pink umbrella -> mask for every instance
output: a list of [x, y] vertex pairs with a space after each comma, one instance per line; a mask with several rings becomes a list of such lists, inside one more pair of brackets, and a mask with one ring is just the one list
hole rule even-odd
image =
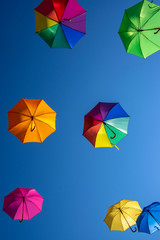
[[16, 189], [4, 198], [4, 200], [3, 211], [9, 215], [13, 220], [20, 220], [21, 223], [24, 220], [29, 220], [37, 214], [42, 211], [43, 198], [38, 193], [35, 189], [25, 188], [18, 188]]

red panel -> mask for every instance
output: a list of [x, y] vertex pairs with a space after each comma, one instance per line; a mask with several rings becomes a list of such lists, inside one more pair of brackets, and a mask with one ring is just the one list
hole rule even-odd
[[36, 8], [35, 9], [35, 10], [51, 19], [55, 21], [59, 22], [56, 12], [53, 6], [53, 1], [51, 0], [45, 0]]
[[84, 119], [84, 127], [83, 134], [90, 128], [102, 122], [98, 120], [91, 117], [85, 116]]
[[88, 139], [89, 142], [90, 140], [90, 142], [95, 148], [95, 143], [97, 135], [102, 123], [100, 123], [96, 125], [88, 129], [88, 130], [82, 135]]
[[61, 21], [61, 19], [65, 9], [68, 2], [68, 0], [51, 0], [53, 1], [53, 5], [56, 11], [59, 21]]

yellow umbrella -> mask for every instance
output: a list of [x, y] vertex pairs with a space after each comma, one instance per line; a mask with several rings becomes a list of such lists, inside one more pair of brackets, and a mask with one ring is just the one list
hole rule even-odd
[[129, 228], [130, 228], [132, 232], [136, 232], [136, 227], [134, 231], [131, 227], [131, 226], [136, 224], [136, 221], [142, 210], [139, 205], [137, 201], [123, 200], [121, 200], [121, 201], [117, 203], [110, 207], [109, 208], [106, 216], [104, 220], [105, 222], [108, 226], [111, 231], [113, 230], [120, 231], [124, 231]]
[[49, 107], [45, 102], [44, 100], [40, 99], [21, 99], [8, 113], [8, 118], [9, 124], [8, 131], [10, 132], [20, 139], [22, 143], [31, 142], [41, 142], [41, 143], [52, 133], [56, 130], [55, 124], [56, 118], [56, 112]]

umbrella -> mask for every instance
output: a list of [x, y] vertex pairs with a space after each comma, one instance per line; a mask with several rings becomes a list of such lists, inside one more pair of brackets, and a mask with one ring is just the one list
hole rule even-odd
[[137, 221], [138, 231], [140, 232], [144, 232], [150, 234], [158, 230], [160, 230], [160, 204], [159, 202], [155, 202], [150, 205], [144, 208], [141, 214], [138, 218]]
[[3, 211], [9, 215], [13, 220], [20, 220], [21, 223], [24, 220], [29, 220], [37, 214], [42, 211], [42, 207], [43, 201], [44, 200], [35, 189], [31, 188], [18, 188], [16, 189], [4, 198], [4, 200]]
[[150, 2], [146, 0], [144, 0], [130, 8], [126, 10], [125, 11], [121, 25], [119, 30], [119, 34], [127, 52], [141, 57], [145, 58], [156, 52], [160, 49], [160, 6]]
[[36, 33], [52, 48], [72, 48], [80, 38], [84, 36], [86, 32], [86, 12], [80, 5], [76, 0], [44, 0], [35, 10], [36, 29]]
[[99, 102], [84, 118], [84, 125], [83, 136], [87, 138], [95, 148], [100, 147], [111, 147], [115, 146], [118, 147], [116, 145], [121, 139], [127, 135], [127, 132], [129, 120], [129, 116], [123, 109], [120, 105], [119, 103], [107, 103]]
[[8, 113], [9, 126], [8, 128], [9, 132], [10, 132], [19, 138], [22, 142], [22, 143], [31, 142], [43, 142], [46, 137], [47, 137], [56, 130], [55, 124], [56, 118], [56, 112], [49, 107], [45, 102], [44, 100], [38, 99], [40, 100], [26, 99], [21, 99]]
[[136, 227], [134, 231], [131, 227], [131, 226], [136, 224], [136, 221], [138, 216], [142, 211], [137, 201], [123, 200], [121, 200], [121, 201], [117, 203], [110, 207], [109, 208], [106, 216], [104, 220], [105, 222], [108, 226], [111, 231], [113, 230], [120, 231], [124, 231], [129, 228], [130, 228], [132, 232], [136, 232]]

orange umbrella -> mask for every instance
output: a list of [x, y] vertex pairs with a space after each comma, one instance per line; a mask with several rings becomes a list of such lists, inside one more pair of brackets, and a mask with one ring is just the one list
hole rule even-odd
[[17, 137], [23, 142], [21, 143], [32, 142], [41, 142], [41, 143], [52, 133], [56, 130], [55, 124], [56, 118], [56, 112], [49, 107], [45, 102], [44, 100], [40, 99], [22, 99], [8, 112], [8, 116], [9, 124], [8, 131], [15, 135]]

